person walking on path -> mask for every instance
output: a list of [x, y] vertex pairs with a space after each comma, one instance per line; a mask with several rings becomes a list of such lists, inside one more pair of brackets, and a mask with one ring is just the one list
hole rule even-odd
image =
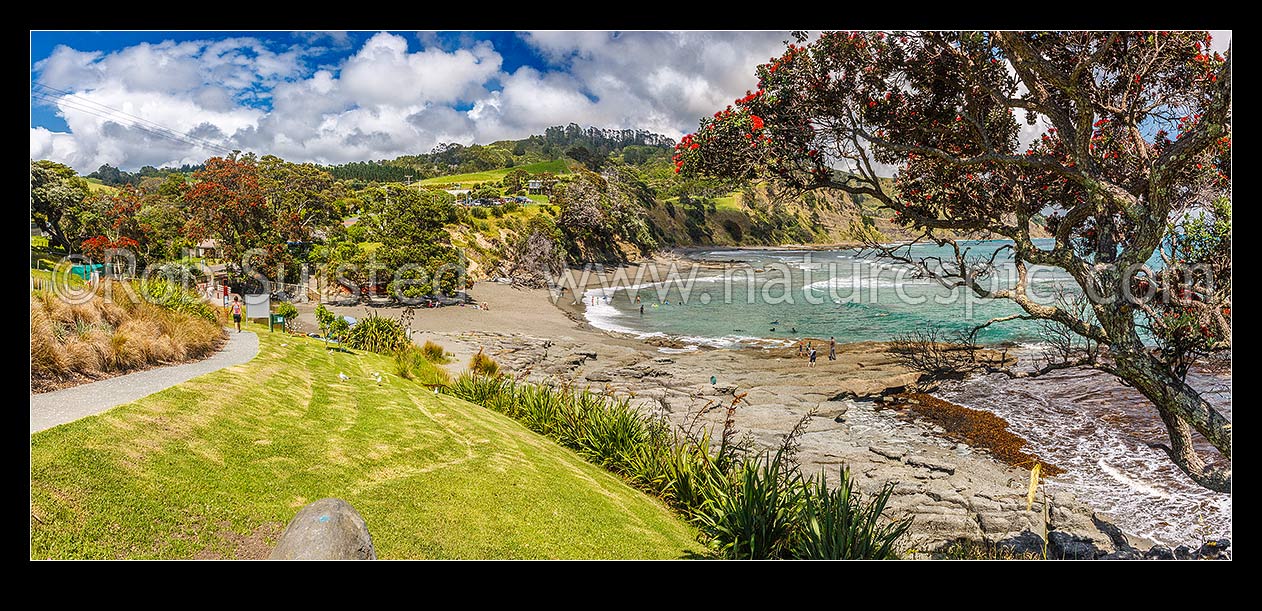
[[836, 360], [836, 344], [835, 337], [830, 337], [828, 358], [831, 362]]
[[809, 349], [809, 366], [814, 367], [816, 363], [817, 355], [817, 351], [813, 347]]
[[235, 295], [231, 306], [231, 310], [236, 329], [239, 334], [241, 331], [241, 323], [242, 317], [240, 297]]

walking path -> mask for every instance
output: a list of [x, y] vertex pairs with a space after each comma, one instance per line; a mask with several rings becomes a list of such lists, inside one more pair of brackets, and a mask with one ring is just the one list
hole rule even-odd
[[234, 365], [246, 363], [256, 356], [259, 350], [259, 340], [255, 333], [229, 331], [229, 340], [221, 350], [206, 359], [188, 364], [160, 367], [51, 392], [31, 395], [30, 414], [30, 432], [33, 433], [104, 411], [116, 406], [134, 401], [201, 375]]

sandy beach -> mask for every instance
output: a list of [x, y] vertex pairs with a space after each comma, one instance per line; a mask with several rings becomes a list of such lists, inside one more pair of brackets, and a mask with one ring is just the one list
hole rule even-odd
[[[918, 549], [931, 549], [962, 539], [1040, 550], [1042, 533], [1049, 532], [1052, 553], [1071, 556], [1097, 555], [1132, 546], [1144, 548], [1152, 543], [1122, 534], [1101, 516], [1066, 493], [1047, 495], [1049, 521], [1043, 519], [1042, 496], [1026, 511], [1029, 470], [1007, 465], [972, 447], [946, 439], [941, 428], [907, 419], [870, 398], [912, 384], [918, 376], [900, 367], [881, 343], [840, 344], [835, 362], [821, 357], [813, 369], [790, 348], [698, 349], [683, 351], [596, 329], [584, 322], [581, 303], [575, 303], [572, 289], [559, 293], [543, 289], [522, 289], [499, 283], [479, 282], [468, 293], [479, 305], [416, 310], [412, 325], [414, 342], [436, 341], [456, 357], [447, 369], [458, 375], [475, 352], [486, 351], [511, 374], [534, 382], [572, 384], [629, 396], [644, 411], [661, 415], [680, 425], [693, 418], [719, 429], [733, 397], [744, 394], [734, 414], [736, 426], [760, 447], [775, 447], [804, 415], [815, 410], [797, 458], [808, 475], [824, 471], [834, 482], [843, 464], [849, 466], [863, 491], [875, 491], [887, 482], [896, 482], [890, 505], [893, 515], [914, 515], [911, 544]], [[371, 312], [389, 316], [400, 316], [402, 308], [360, 306], [331, 308], [341, 314], [362, 317]], [[314, 324], [309, 309], [305, 307], [299, 323]], [[577, 277], [569, 278], [570, 286], [581, 286]], [[636, 266], [623, 270], [634, 277]]]

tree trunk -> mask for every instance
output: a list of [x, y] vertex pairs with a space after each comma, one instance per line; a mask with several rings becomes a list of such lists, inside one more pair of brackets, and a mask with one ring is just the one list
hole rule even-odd
[[1162, 418], [1170, 437], [1171, 445], [1152, 444], [1166, 452], [1175, 463], [1197, 483], [1212, 490], [1231, 493], [1231, 470], [1229, 465], [1209, 464], [1193, 447], [1192, 430], [1198, 431], [1229, 461], [1231, 457], [1231, 423], [1183, 380], [1173, 375], [1152, 356], [1141, 349], [1115, 353], [1114, 374], [1132, 385], [1153, 403]]

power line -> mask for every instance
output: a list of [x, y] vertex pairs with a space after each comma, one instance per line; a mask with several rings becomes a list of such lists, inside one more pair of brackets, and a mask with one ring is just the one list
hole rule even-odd
[[[176, 136], [187, 139], [210, 148], [217, 148], [227, 151], [232, 150], [206, 139], [193, 136], [175, 130], [150, 120], [104, 104], [91, 100], [76, 93], [60, 89], [36, 82], [35, 86], [55, 92], [62, 95], [56, 96], [59, 101], [71, 101], [81, 106], [94, 107], [114, 115], [121, 115], [131, 119], [133, 123], [139, 121]], [[47, 97], [53, 95], [42, 91], [40, 93]]]
[[[155, 130], [139, 124], [132, 124], [125, 127], [138, 130], [152, 136], [161, 138], [178, 143], [199, 148], [217, 150], [225, 153], [230, 151], [222, 147], [197, 142], [169, 133]], [[100, 112], [95, 109], [79, 106], [63, 99], [40, 97], [40, 99], [59, 102], [63, 106], [68, 109], [102, 118], [112, 122], [119, 122], [118, 117]]]
[[128, 126], [152, 135], [179, 143], [229, 154], [233, 149], [217, 144], [206, 139], [186, 134], [141, 117], [111, 107], [41, 83], [33, 83], [37, 86], [63, 94], [58, 96], [38, 89], [32, 89], [32, 95], [39, 99], [118, 123], [131, 123]]

